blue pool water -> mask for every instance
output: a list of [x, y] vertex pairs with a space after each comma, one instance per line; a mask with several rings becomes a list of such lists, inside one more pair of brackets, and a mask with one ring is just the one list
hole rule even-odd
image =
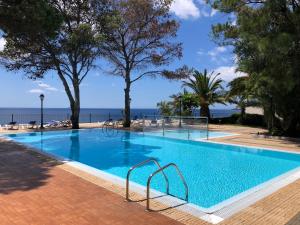
[[[122, 131], [116, 132], [104, 132], [100, 129], [88, 129], [86, 130], [60, 131], [39, 133], [32, 133], [8, 135], [9, 138], [52, 154], [80, 162], [117, 176], [125, 178], [128, 170], [131, 166], [140, 162], [150, 157], [154, 157], [163, 165], [173, 162], [177, 164], [182, 172], [185, 178], [189, 188], [189, 202], [205, 208], [211, 207], [247, 190], [300, 166], [300, 155], [259, 149], [202, 142], [198, 142], [175, 139]], [[184, 190], [182, 185], [174, 170], [171, 168], [166, 171], [170, 181], [170, 193], [184, 198]], [[147, 165], [133, 172], [132, 176], [132, 180], [140, 184], [145, 185], [149, 174], [157, 168], [153, 165]], [[164, 180], [159, 175], [153, 179], [152, 188], [161, 191], [165, 190]]]
[[175, 129], [171, 130], [164, 130], [150, 131], [145, 134], [148, 135], [163, 137], [179, 139], [186, 140], [198, 140], [210, 138], [214, 138], [228, 136], [234, 135], [235, 134], [220, 132], [211, 132], [211, 131], [207, 133], [207, 131], [206, 130], [188, 129]]

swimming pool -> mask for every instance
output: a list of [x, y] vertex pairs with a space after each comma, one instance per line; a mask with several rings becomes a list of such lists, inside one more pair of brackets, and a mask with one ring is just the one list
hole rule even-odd
[[209, 138], [215, 138], [229, 136], [235, 135], [237, 134], [214, 131], [209, 131], [197, 129], [164, 129], [166, 130], [146, 131], [146, 135], [150, 135], [162, 137], [179, 139], [186, 140], [195, 140], [195, 141], [208, 139]]
[[[182, 140], [124, 131], [120, 131], [109, 134], [99, 129], [88, 129], [84, 130], [62, 131], [53, 131], [41, 133], [29, 133], [6, 135], [10, 139], [55, 155], [79, 162], [125, 179], [128, 169], [132, 166], [150, 157], [154, 157], [163, 165], [173, 162], [177, 164], [184, 176], [189, 188], [189, 202], [203, 208], [209, 209], [242, 193], [261, 184], [295, 169], [300, 167], [300, 155], [296, 154], [221, 144]], [[170, 194], [184, 198], [184, 188], [173, 169], [168, 169], [166, 173], [170, 183]], [[145, 185], [149, 174], [157, 169], [154, 165], [149, 164], [133, 172], [131, 180], [139, 184]], [[153, 179], [152, 188], [159, 191], [165, 191], [165, 182], [159, 175]]]

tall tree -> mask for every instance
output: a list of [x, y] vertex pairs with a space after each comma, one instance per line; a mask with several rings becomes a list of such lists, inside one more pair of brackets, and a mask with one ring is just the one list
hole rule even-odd
[[211, 3], [214, 7], [224, 12], [234, 14], [236, 18], [234, 22], [230, 20], [224, 23], [216, 24], [213, 28], [213, 34], [216, 41], [222, 45], [232, 45], [237, 56], [238, 69], [249, 74], [251, 82], [257, 98], [263, 106], [267, 121], [273, 121], [268, 123], [270, 132], [279, 130], [281, 134], [291, 135], [295, 136], [299, 133], [300, 125], [300, 78], [299, 74], [300, 68], [300, 29], [299, 25], [300, 17], [300, 0], [272, 0], [256, 1], [246, 0], [242, 1], [236, 0], [226, 1], [216, 0], [212, 0]]
[[108, 38], [102, 50], [102, 54], [110, 62], [113, 67], [111, 74], [121, 76], [125, 81], [124, 94], [125, 92], [124, 127], [130, 127], [130, 92], [132, 84], [146, 76], [155, 77], [159, 75], [171, 79], [178, 79], [185, 76], [184, 72], [186, 68], [180, 69], [174, 72], [163, 70], [162, 66], [169, 64], [173, 59], [182, 57], [182, 48], [180, 43], [175, 42], [176, 33], [178, 28], [178, 23], [170, 17], [169, 10], [172, 0], [115, 0], [113, 8], [119, 12], [118, 22], [119, 26], [117, 26], [113, 29], [108, 29], [106, 32]]
[[206, 69], [203, 73], [202, 73], [196, 70], [195, 70], [193, 74], [187, 81], [183, 81], [183, 86], [188, 87], [192, 90], [197, 97], [198, 103], [200, 107], [200, 116], [207, 117], [210, 119], [210, 111], [209, 106], [213, 104], [218, 103], [224, 104], [224, 97], [223, 88], [221, 84], [223, 80], [217, 77], [221, 74], [214, 74], [214, 72], [208, 74]]
[[0, 55], [1, 61], [7, 69], [12, 71], [19, 70], [25, 71], [26, 75], [33, 79], [43, 78], [46, 73], [50, 71], [55, 71], [62, 82], [70, 103], [70, 107], [72, 112], [71, 119], [73, 128], [79, 128], [80, 100], [80, 85], [91, 69], [94, 65], [95, 59], [98, 57], [103, 39], [103, 35], [99, 24], [103, 24], [103, 20], [108, 20], [109, 10], [105, 0], [46, 0], [37, 1], [31, 0], [23, 1], [11, 1], [1, 2], [0, 7], [1, 16], [0, 27], [3, 31], [7, 43], [4, 50]]

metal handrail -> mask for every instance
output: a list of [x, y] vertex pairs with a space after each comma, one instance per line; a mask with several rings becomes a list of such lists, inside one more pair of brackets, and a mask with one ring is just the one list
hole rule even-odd
[[152, 178], [157, 174], [161, 172], [163, 173], [163, 169], [164, 170], [167, 168], [172, 166], [175, 167], [175, 168], [185, 187], [185, 201], [188, 202], [188, 187], [186, 182], [183, 176], [178, 167], [175, 163], [170, 163], [166, 165], [157, 170], [149, 176], [147, 183], [147, 201], [146, 210], [150, 211], [150, 186]]
[[[133, 166], [128, 170], [126, 180], [126, 200], [129, 201], [130, 201], [129, 196], [129, 185], [130, 175], [133, 170], [146, 164], [150, 162], [154, 162], [160, 170], [162, 168], [158, 162], [155, 158], [150, 158], [137, 164]], [[166, 181], [166, 193], [169, 194], [169, 182], [167, 177], [165, 173], [163, 172], [162, 172]]]

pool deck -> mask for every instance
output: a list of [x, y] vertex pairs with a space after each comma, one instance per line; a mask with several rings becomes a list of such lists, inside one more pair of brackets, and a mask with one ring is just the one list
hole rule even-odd
[[[208, 225], [209, 223], [174, 208], [166, 209], [164, 205], [154, 200], [150, 204], [158, 212], [145, 212], [145, 201], [131, 202], [124, 202], [124, 188], [62, 163], [35, 152], [17, 143], [6, 141], [0, 138], [0, 225], [20, 225], [34, 224], [38, 225], [71, 224], [79, 225], [84, 224], [141, 225], [148, 224], [159, 225], [176, 224], [197, 225]], [[258, 225], [262, 224], [283, 225], [300, 225], [300, 179], [292, 183], [219, 223], [221, 225]], [[257, 137], [255, 133], [264, 131], [263, 129], [238, 126], [222, 125], [210, 125], [211, 130], [234, 133], [240, 135], [212, 139], [213, 141], [233, 144], [246, 145], [300, 152], [300, 141], [296, 139], [273, 139]], [[135, 199], [143, 199], [143, 197], [135, 193], [131, 193], [131, 197]], [[81, 127], [93, 127], [97, 125], [85, 124]]]
[[277, 150], [283, 150], [295, 152], [300, 152], [300, 139], [292, 138], [275, 138], [265, 137], [262, 135], [257, 135], [258, 131], [260, 133], [266, 132], [266, 130], [259, 128], [248, 127], [244, 126], [226, 125], [210, 125], [210, 131], [221, 131], [227, 133], [233, 133], [238, 135], [224, 137], [216, 138], [211, 139], [211, 141], [232, 144], [243, 145], [257, 147], [265, 148], [269, 148]]

